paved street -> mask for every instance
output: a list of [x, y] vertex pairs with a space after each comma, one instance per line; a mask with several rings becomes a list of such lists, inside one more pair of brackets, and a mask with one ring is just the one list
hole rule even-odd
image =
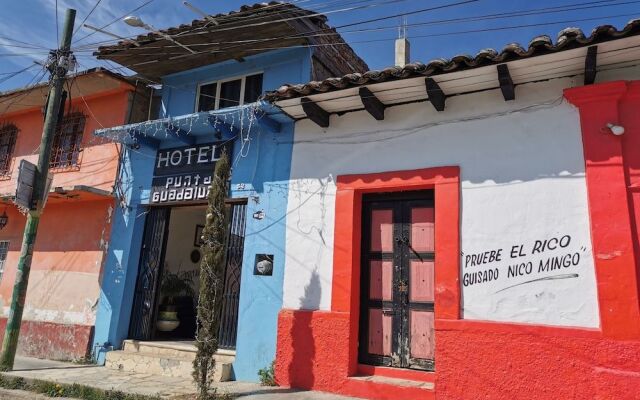
[[[17, 357], [14, 371], [7, 373], [10, 375], [69, 384], [75, 383], [107, 390], [113, 389], [131, 393], [150, 395], [157, 395], [169, 399], [177, 397], [184, 400], [184, 395], [195, 393], [195, 388], [193, 384], [185, 379], [145, 374], [118, 371], [100, 366], [75, 364], [62, 362], [21, 357]], [[276, 387], [265, 387], [255, 383], [239, 382], [222, 382], [217, 385], [219, 393], [229, 393], [246, 400], [347, 400], [352, 398], [316, 392], [304, 392]], [[47, 398], [30, 393], [0, 390], [0, 400], [9, 399], [30, 399], [39, 400]]]

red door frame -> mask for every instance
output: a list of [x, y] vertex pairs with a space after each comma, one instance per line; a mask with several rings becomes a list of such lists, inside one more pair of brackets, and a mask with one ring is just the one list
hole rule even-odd
[[449, 166], [415, 170], [339, 176], [337, 180], [334, 250], [331, 311], [336, 312], [345, 312], [350, 314], [349, 351], [348, 375], [355, 375], [358, 370], [358, 339], [360, 295], [360, 254], [362, 222], [362, 198], [364, 193], [377, 193], [434, 189], [435, 217], [435, 252], [437, 256], [435, 262], [435, 319], [460, 319], [460, 287], [459, 282], [460, 258], [460, 169], [456, 166]]

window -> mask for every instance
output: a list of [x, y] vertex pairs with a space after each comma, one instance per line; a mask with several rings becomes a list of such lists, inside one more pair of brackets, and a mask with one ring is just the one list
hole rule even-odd
[[18, 130], [16, 126], [11, 124], [0, 125], [0, 176], [4, 176], [9, 175], [11, 166], [12, 157], [15, 145]]
[[0, 241], [0, 280], [1, 280], [4, 273], [4, 269], [5, 263], [7, 257], [9, 246], [10, 241]]
[[208, 83], [200, 85], [198, 89], [198, 94], [197, 111], [207, 111], [236, 106], [251, 103], [257, 101], [262, 92], [263, 74], [256, 74], [238, 78]]
[[86, 118], [82, 113], [76, 112], [66, 115], [59, 125], [56, 130], [54, 138], [50, 162], [50, 168], [68, 168], [79, 167], [79, 162], [83, 132]]

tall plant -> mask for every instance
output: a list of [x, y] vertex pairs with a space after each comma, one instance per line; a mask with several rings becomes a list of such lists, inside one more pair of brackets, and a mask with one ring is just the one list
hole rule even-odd
[[205, 226], [202, 232], [203, 246], [203, 256], [200, 267], [200, 290], [197, 313], [198, 326], [196, 336], [197, 353], [193, 365], [194, 369], [193, 376], [198, 388], [198, 400], [207, 400], [214, 397], [216, 393], [211, 393], [211, 387], [215, 363], [214, 356], [218, 348], [218, 335], [224, 287], [225, 253], [225, 245], [228, 221], [225, 206], [225, 200], [227, 193], [227, 185], [230, 174], [230, 167], [228, 155], [224, 152], [216, 163], [212, 185], [208, 197], [208, 205]]

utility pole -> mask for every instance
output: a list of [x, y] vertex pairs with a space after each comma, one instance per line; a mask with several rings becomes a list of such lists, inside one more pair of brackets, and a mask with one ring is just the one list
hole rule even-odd
[[38, 226], [46, 195], [51, 150], [59, 116], [59, 111], [63, 88], [71, 60], [70, 48], [76, 11], [68, 8], [66, 16], [61, 42], [58, 50], [52, 51], [47, 66], [51, 74], [49, 96], [41, 141], [33, 191], [32, 204], [28, 212], [13, 291], [10, 311], [6, 327], [0, 360], [0, 370], [5, 371], [12, 370], [16, 353], [29, 277], [33, 252]]

